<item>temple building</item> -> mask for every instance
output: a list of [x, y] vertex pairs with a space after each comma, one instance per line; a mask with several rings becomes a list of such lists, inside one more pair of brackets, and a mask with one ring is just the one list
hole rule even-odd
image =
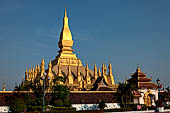
[[135, 84], [138, 90], [138, 92], [134, 92], [134, 96], [139, 97], [135, 99], [134, 98], [134, 103], [144, 104], [148, 106], [155, 105], [155, 100], [159, 99], [158, 98], [158, 88], [157, 90], [158, 86], [154, 83], [152, 82], [152, 78], [148, 78], [145, 73], [141, 72], [141, 70], [139, 66], [137, 66], [136, 72], [132, 74], [130, 79], [127, 80], [129, 84], [130, 83]]
[[[111, 63], [109, 63], [108, 68], [108, 74], [107, 72], [107, 68], [106, 64], [102, 64], [101, 72], [99, 67], [98, 69], [95, 63], [94, 65], [94, 69], [89, 69], [88, 64], [88, 63], [84, 66], [79, 58], [77, 58], [76, 54], [73, 53], [74, 50], [72, 48], [74, 43], [70, 29], [69, 30], [68, 18], [66, 10], [64, 15], [62, 31], [61, 31], [59, 39], [58, 46], [60, 49], [58, 52], [58, 54], [54, 60], [49, 60], [48, 65], [48, 69], [45, 69], [45, 61], [43, 57], [41, 63], [41, 64], [36, 65], [34, 69], [34, 67], [25, 70], [25, 81], [30, 81], [35, 84], [42, 84], [42, 80], [40, 78], [45, 75], [43, 73], [47, 73], [45, 76], [47, 81], [48, 81], [48, 85], [52, 87], [55, 84], [61, 84], [65, 85], [72, 91], [101, 91], [105, 90], [110, 91], [114, 91], [117, 86], [115, 83], [114, 76], [113, 76]], [[63, 82], [61, 82], [53, 83], [53, 81], [57, 76], [65, 78]]]

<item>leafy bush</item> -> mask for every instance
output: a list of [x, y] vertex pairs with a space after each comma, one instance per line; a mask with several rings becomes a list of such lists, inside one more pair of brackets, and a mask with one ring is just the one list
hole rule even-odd
[[36, 112], [42, 111], [42, 106], [29, 106], [27, 109], [27, 111]]
[[53, 104], [55, 105], [53, 106], [59, 107], [63, 107], [63, 101], [60, 99], [56, 100], [54, 100]]
[[163, 107], [163, 101], [159, 99], [159, 101], [158, 99], [155, 103], [157, 107]]
[[98, 107], [103, 110], [106, 106], [105, 101], [102, 100], [99, 104]]
[[10, 106], [10, 110], [11, 112], [20, 113], [24, 111], [26, 111], [27, 106], [26, 105], [23, 99], [19, 98], [17, 98], [11, 102]]
[[67, 113], [70, 112], [68, 113], [72, 112], [76, 112], [76, 108], [70, 107], [57, 107], [51, 106], [47, 106], [47, 110], [48, 109], [50, 110], [45, 112], [46, 113]]

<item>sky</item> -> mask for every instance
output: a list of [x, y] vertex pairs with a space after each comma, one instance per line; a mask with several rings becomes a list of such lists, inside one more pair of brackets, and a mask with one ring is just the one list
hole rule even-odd
[[89, 68], [93, 69], [95, 63], [96, 65], [101, 68], [102, 64], [111, 62], [116, 83], [120, 81], [124, 81], [129, 78], [131, 74], [135, 72], [137, 65], [139, 65], [142, 72], [146, 73], [149, 78], [152, 77], [152, 81], [156, 83], [156, 79], [159, 78], [165, 87], [170, 86], [170, 43], [170, 0], [83, 0], [10, 0], [0, 0], [0, 91], [4, 82], [7, 90], [13, 90], [17, 81], [17, 84], [21, 83], [26, 68], [40, 64], [42, 57], [45, 57], [46, 69], [50, 59], [53, 60], [57, 56], [59, 36], [62, 28], [64, 12], [64, 9], [67, 8], [67, 12], [69, 19], [69, 24], [72, 34], [74, 42], [74, 51], [81, 60], [84, 65], [88, 62]]

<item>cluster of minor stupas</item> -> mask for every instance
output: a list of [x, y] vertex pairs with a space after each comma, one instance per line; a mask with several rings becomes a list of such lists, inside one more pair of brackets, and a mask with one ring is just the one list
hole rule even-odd
[[[53, 61], [49, 61], [48, 68], [49, 69], [45, 69], [45, 63], [44, 58], [42, 59], [41, 64], [40, 66], [36, 64], [35, 68], [29, 68], [29, 70], [26, 69], [25, 76], [25, 81], [30, 81], [35, 84], [39, 84], [42, 85], [42, 82], [41, 77], [45, 76], [48, 85], [52, 87], [54, 84], [55, 86], [54, 80], [56, 77], [61, 76], [64, 78], [64, 82], [59, 81], [61, 82], [56, 81], [57, 84], [62, 84], [68, 86], [69, 89], [73, 91], [92, 90], [90, 91], [102, 90], [106, 89], [111, 91], [115, 90], [116, 85], [115, 84], [114, 77], [112, 73], [112, 67], [110, 62], [108, 68], [108, 74], [107, 72], [107, 68], [105, 64], [102, 65], [102, 67], [101, 72], [99, 67], [98, 70], [96, 65], [94, 65], [94, 69], [92, 70], [88, 68], [88, 62], [85, 67], [82, 65], [81, 60], [77, 58], [76, 54], [73, 53], [73, 49], [72, 48], [73, 44], [72, 35], [69, 28], [67, 14], [65, 9], [65, 15], [63, 21], [63, 26], [58, 44], [58, 47], [61, 49], [57, 52], [59, 53]], [[45, 72], [46, 74], [43, 73]]]

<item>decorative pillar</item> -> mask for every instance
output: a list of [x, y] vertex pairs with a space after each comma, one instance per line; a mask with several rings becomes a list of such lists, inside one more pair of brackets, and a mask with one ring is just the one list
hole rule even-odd
[[109, 68], [108, 76], [110, 76], [111, 82], [111, 84], [115, 84], [114, 77], [112, 73], [112, 67], [110, 61], [109, 63], [108, 70]]
[[99, 67], [98, 70], [98, 76], [101, 76], [101, 72]]
[[3, 91], [6, 91], [5, 84], [4, 82], [3, 85]]
[[41, 73], [40, 72], [40, 68], [39, 63], [37, 69], [37, 74]]
[[80, 74], [80, 66], [78, 62], [77, 71], [77, 78], [79, 85], [81, 89], [83, 88], [83, 84], [82, 77]]
[[98, 77], [97, 72], [97, 67], [95, 63], [94, 68], [94, 75], [95, 81]]
[[29, 67], [28, 76], [28, 81], [32, 80], [31, 79], [31, 69]]
[[102, 76], [106, 75], [105, 74], [105, 67], [103, 63], [102, 68]]
[[102, 75], [104, 78], [106, 82], [107, 84], [108, 82], [106, 72], [105, 66], [106, 67], [104, 63], [102, 66]]
[[72, 76], [70, 64], [68, 66], [68, 84], [73, 84], [73, 76]]
[[28, 77], [28, 72], [26, 67], [25, 76], [25, 81], [27, 81]]
[[87, 62], [85, 70], [86, 80], [88, 85], [91, 84], [91, 79], [89, 75], [88, 67], [88, 63]]
[[41, 64], [40, 68], [41, 66], [41, 76], [45, 76], [43, 74], [45, 71], [45, 62], [43, 57], [42, 59]]
[[35, 77], [35, 73], [34, 75], [35, 71], [34, 73], [34, 67], [32, 67], [32, 81], [34, 81]]
[[34, 80], [37, 76], [37, 64], [35, 67], [34, 76]]
[[53, 82], [54, 78], [54, 77], [52, 73], [52, 67], [51, 60], [49, 60], [48, 69], [48, 77], [50, 78], [49, 81], [49, 85], [52, 86], [55, 84]]
[[58, 66], [58, 76], [62, 76], [63, 78], [63, 75], [61, 69], [61, 63], [59, 61]]

